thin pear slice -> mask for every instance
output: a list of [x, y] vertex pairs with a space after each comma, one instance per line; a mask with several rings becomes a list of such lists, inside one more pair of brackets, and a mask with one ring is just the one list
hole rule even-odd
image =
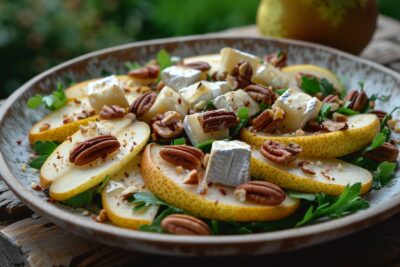
[[[267, 159], [261, 154], [259, 150], [253, 150], [251, 161], [251, 174], [258, 179], [268, 181], [287, 189], [304, 192], [315, 193], [319, 192], [331, 195], [340, 195], [343, 191], [346, 185], [351, 185], [355, 183], [362, 183], [361, 193], [364, 194], [370, 190], [372, 183], [372, 174], [367, 170], [355, 165], [336, 159], [321, 159], [321, 160], [306, 158], [298, 158], [287, 166], [277, 164]], [[299, 165], [307, 161], [305, 168], [316, 173], [314, 174], [306, 174]]]
[[286, 217], [293, 213], [299, 205], [299, 201], [288, 197], [279, 205], [274, 206], [260, 205], [249, 202], [241, 202], [236, 199], [233, 194], [234, 188], [218, 185], [211, 185], [204, 195], [198, 194], [202, 186], [196, 185], [183, 184], [188, 172], [186, 171], [181, 174], [176, 172], [176, 166], [166, 162], [160, 157], [159, 152], [163, 147], [155, 144], [149, 144], [146, 148], [143, 155], [141, 167], [144, 180], [148, 189], [153, 193], [170, 204], [204, 218], [224, 220], [229, 221], [263, 221], [274, 220]]
[[79, 131], [72, 135], [70, 140], [64, 141], [49, 157], [43, 165], [40, 172], [41, 180], [41, 184], [45, 187], [50, 185], [50, 196], [54, 199], [60, 201], [70, 198], [100, 183], [106, 175], [111, 175], [117, 172], [135, 157], [142, 149], [146, 143], [150, 135], [150, 128], [145, 122], [136, 122], [132, 123], [129, 119], [121, 119], [113, 121], [101, 121], [97, 122], [97, 127], [103, 131], [108, 131], [118, 139], [121, 145], [120, 149], [115, 153], [103, 159], [99, 159], [92, 163], [87, 164], [83, 166], [76, 166], [69, 162], [69, 153], [77, 143], [93, 137], [93, 135], [86, 136]]
[[[65, 91], [69, 100], [66, 105], [59, 109], [48, 114], [31, 128], [29, 135], [29, 139], [31, 144], [37, 141], [57, 141], [62, 142], [69, 136], [78, 130], [80, 125], [85, 125], [92, 121], [98, 120], [98, 116], [92, 116], [84, 119], [80, 119], [79, 116], [84, 111], [88, 111], [93, 110], [87, 97], [87, 83], [97, 80], [95, 79], [76, 84]], [[141, 87], [135, 86], [129, 76], [117, 76], [124, 90], [125, 96], [130, 104], [141, 94], [151, 89], [147, 87]], [[68, 123], [64, 123], [64, 118], [73, 118], [75, 121]], [[40, 130], [45, 123], [51, 126], [46, 130]]]
[[300, 65], [293, 65], [282, 68], [282, 72], [288, 74], [293, 78], [295, 78], [297, 74], [301, 73], [314, 75], [319, 78], [323, 78], [327, 79], [330, 83], [332, 83], [334, 87], [340, 91], [344, 88], [341, 82], [336, 75], [329, 70], [325, 68], [319, 66], [308, 64], [302, 64]]
[[299, 144], [302, 148], [301, 156], [305, 157], [326, 158], [335, 158], [347, 155], [363, 148], [371, 142], [380, 128], [380, 124], [378, 118], [373, 114], [361, 114], [348, 117], [348, 123], [349, 128], [347, 130], [316, 134], [308, 133], [304, 135], [295, 135], [287, 134], [281, 135], [277, 134], [261, 133], [260, 132], [254, 133], [246, 129], [242, 130], [241, 135], [241, 139], [257, 148], [259, 148], [266, 140], [271, 140], [287, 144], [293, 142]]
[[[142, 177], [140, 168], [141, 156], [137, 155], [133, 160], [117, 173], [112, 176], [102, 193], [102, 201], [104, 209], [106, 210], [108, 219], [115, 225], [126, 228], [135, 229], [142, 225], [151, 224], [157, 213], [160, 206], [153, 205], [135, 212], [133, 211], [134, 205], [130, 202], [124, 200], [124, 190], [130, 191], [129, 188], [144, 188], [144, 182]], [[145, 189], [141, 189], [141, 191], [148, 191]]]

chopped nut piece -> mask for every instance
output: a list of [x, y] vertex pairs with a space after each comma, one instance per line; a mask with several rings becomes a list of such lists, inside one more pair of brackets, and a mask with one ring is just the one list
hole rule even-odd
[[49, 129], [51, 126], [49, 123], [44, 123], [39, 127], [39, 131], [41, 132]]
[[309, 168], [307, 165], [309, 165], [312, 163], [309, 161], [302, 161], [298, 163], [298, 165], [305, 174], [315, 175], [316, 173], [316, 172]]
[[190, 171], [185, 179], [183, 183], [186, 184], [197, 185], [199, 182], [199, 178], [198, 174], [199, 174], [197, 170], [194, 169]]
[[180, 135], [183, 131], [183, 123], [181, 117], [181, 116], [178, 112], [174, 111], [168, 111], [163, 114], [158, 115], [152, 119], [152, 125], [153, 133], [155, 134], [155, 138], [160, 137], [166, 139], [171, 139], [176, 137]]
[[178, 175], [179, 174], [183, 174], [184, 172], [184, 168], [181, 166], [177, 166], [175, 169]]
[[205, 169], [207, 167], [210, 156], [210, 154], [208, 153], [206, 153], [203, 158], [202, 165]]
[[235, 199], [242, 203], [246, 201], [246, 190], [242, 189], [238, 189], [234, 191], [234, 195]]
[[31, 184], [31, 188], [36, 191], [42, 191], [43, 189], [40, 185], [33, 182]]
[[69, 116], [71, 117], [67, 117], [63, 119], [63, 124], [67, 124], [71, 123], [75, 121], [73, 117]]
[[96, 221], [102, 223], [106, 222], [108, 220], [107, 211], [104, 209], [102, 209], [99, 214], [96, 218]]
[[348, 124], [344, 122], [339, 122], [328, 120], [326, 120], [322, 122], [323, 129], [329, 132], [340, 131], [348, 129]]
[[337, 122], [347, 122], [348, 119], [347, 116], [344, 115], [336, 112], [335, 111], [332, 115], [333, 120]]
[[121, 195], [119, 195], [122, 200], [128, 200], [129, 197], [136, 193], [140, 191], [140, 187], [139, 187], [135, 185], [132, 185], [128, 187], [123, 190], [120, 194]]

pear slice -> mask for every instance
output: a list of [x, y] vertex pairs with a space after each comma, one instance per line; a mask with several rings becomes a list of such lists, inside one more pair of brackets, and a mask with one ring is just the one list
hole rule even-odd
[[[112, 121], [101, 121], [97, 122], [97, 129], [92, 135], [90, 131], [84, 134], [80, 131], [77, 132], [59, 146], [48, 158], [43, 165], [40, 171], [40, 181], [43, 187], [48, 187], [51, 183], [50, 190], [50, 195], [54, 200], [62, 201], [70, 198], [100, 183], [106, 175], [111, 175], [117, 172], [133, 159], [142, 149], [146, 143], [150, 135], [150, 128], [145, 122], [133, 122], [129, 119], [121, 119]], [[93, 137], [99, 135], [98, 131], [104, 132], [108, 132], [116, 137], [119, 141], [121, 145], [120, 149], [111, 155], [109, 155], [104, 159], [99, 159], [94, 162], [81, 166], [76, 166], [69, 162], [69, 156], [70, 152], [77, 143]]]
[[[141, 156], [137, 155], [126, 167], [122, 169], [112, 176], [102, 193], [102, 201], [104, 209], [106, 210], [108, 219], [115, 225], [127, 228], [136, 229], [142, 225], [151, 224], [157, 213], [160, 206], [153, 205], [135, 212], [133, 210], [134, 206], [131, 202], [125, 201], [123, 195], [126, 190], [131, 192], [129, 188], [144, 188], [144, 182], [142, 177], [140, 168]], [[147, 191], [145, 188], [139, 191]]]
[[143, 155], [141, 167], [144, 180], [148, 189], [153, 193], [170, 204], [204, 218], [215, 219], [230, 221], [264, 221], [280, 219], [290, 215], [296, 210], [299, 204], [298, 200], [288, 197], [280, 204], [275, 206], [259, 205], [254, 203], [237, 201], [234, 195], [234, 188], [218, 185], [211, 185], [203, 195], [199, 193], [203, 187], [200, 185], [195, 185], [183, 184], [188, 172], [180, 173], [176, 172], [176, 166], [165, 161], [158, 155], [163, 146], [153, 144], [149, 144], [146, 148]]
[[348, 124], [349, 128], [347, 130], [316, 134], [314, 133], [305, 133], [305, 135], [278, 134], [262, 133], [258, 132], [254, 133], [246, 129], [242, 130], [241, 135], [241, 139], [257, 148], [259, 148], [266, 140], [271, 140], [287, 144], [293, 142], [299, 144], [302, 148], [301, 156], [305, 157], [326, 158], [335, 158], [347, 155], [361, 149], [370, 143], [380, 129], [380, 124], [378, 118], [373, 114], [360, 114], [348, 117]]
[[[315, 193], [319, 192], [331, 195], [340, 195], [347, 185], [351, 185], [355, 183], [362, 183], [361, 193], [363, 194], [369, 191], [372, 185], [372, 174], [367, 170], [355, 165], [336, 159], [322, 159], [320, 160], [308, 158], [298, 158], [287, 166], [277, 164], [265, 158], [258, 149], [253, 149], [251, 161], [251, 174], [258, 179], [268, 181], [287, 189], [304, 192]], [[304, 161], [308, 161], [306, 168], [316, 173], [314, 174], [308, 174], [303, 171], [299, 165]]]
[[[34, 125], [29, 132], [29, 140], [31, 144], [39, 140], [44, 141], [48, 140], [51, 141], [57, 141], [62, 142], [69, 136], [78, 130], [80, 125], [85, 125], [92, 121], [98, 120], [98, 116], [92, 116], [84, 119], [80, 119], [79, 116], [84, 111], [88, 111], [93, 110], [87, 97], [87, 84], [98, 79], [94, 79], [77, 84], [65, 90], [65, 92], [69, 100], [66, 105], [59, 109], [50, 113]], [[137, 87], [129, 76], [116, 76], [124, 89], [125, 96], [130, 104], [141, 94], [151, 89], [147, 87]], [[64, 123], [64, 118], [73, 118], [75, 121], [68, 123]], [[46, 124], [51, 126], [46, 130], [41, 130], [41, 127]]]
[[323, 78], [327, 79], [330, 83], [332, 83], [334, 87], [340, 91], [344, 88], [341, 82], [336, 75], [329, 70], [325, 68], [319, 66], [307, 64], [302, 64], [300, 65], [293, 65], [282, 68], [281, 71], [285, 73], [290, 75], [293, 79], [295, 78], [297, 74], [301, 73], [306, 74], [310, 74], [322, 79]]

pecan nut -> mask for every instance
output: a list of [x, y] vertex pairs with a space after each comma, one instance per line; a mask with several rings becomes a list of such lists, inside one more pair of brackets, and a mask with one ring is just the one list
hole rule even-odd
[[203, 129], [203, 131], [207, 133], [210, 132], [232, 127], [238, 124], [238, 119], [235, 113], [223, 110], [212, 110], [205, 112], [201, 113], [198, 117], [199, 122]]
[[383, 145], [365, 153], [364, 157], [368, 158], [378, 163], [381, 163], [385, 161], [392, 162], [396, 162], [399, 154], [399, 151], [398, 147], [394, 144], [390, 142], [385, 142]]
[[288, 164], [296, 159], [297, 155], [301, 152], [302, 148], [297, 144], [293, 143], [290, 143], [286, 146], [285, 144], [274, 141], [269, 140], [264, 142], [260, 149], [261, 154], [267, 159], [278, 164], [284, 165], [288, 165]]
[[278, 107], [275, 107], [273, 110], [269, 109], [264, 110], [262, 113], [252, 120], [252, 124], [254, 128], [256, 131], [267, 132], [272, 132], [276, 130], [281, 124], [283, 121], [285, 117], [285, 111]]
[[196, 62], [192, 62], [184, 64], [183, 66], [193, 69], [194, 69], [204, 72], [202, 71], [207, 71], [211, 69], [211, 65], [208, 63], [204, 61], [194, 61]]
[[342, 106], [343, 102], [339, 97], [338, 95], [334, 94], [329, 94], [331, 95], [327, 95], [322, 101], [325, 103], [335, 103]]
[[174, 111], [168, 111], [163, 114], [159, 114], [155, 117], [152, 120], [152, 125], [153, 133], [154, 133], [156, 137], [160, 137], [166, 139], [170, 139], [179, 136], [183, 131], [183, 125], [181, 116], [178, 112]]
[[216, 71], [211, 74], [211, 81], [225, 81], [227, 77], [227, 73], [222, 72], [218, 71]]
[[250, 84], [243, 89], [249, 94], [251, 98], [258, 102], [263, 102], [268, 105], [272, 105], [276, 100], [278, 96], [277, 95], [272, 89], [272, 87], [268, 87], [257, 84]]
[[128, 73], [128, 75], [134, 78], [141, 79], [154, 79], [158, 77], [159, 71], [159, 67], [155, 65], [150, 65], [138, 69], [132, 70]]
[[120, 145], [119, 141], [115, 136], [111, 135], [101, 135], [96, 137], [86, 140], [76, 145], [72, 150], [69, 156], [69, 161], [77, 166], [81, 166], [89, 163], [101, 157], [105, 157], [109, 154], [119, 149]]
[[240, 190], [245, 190], [245, 197], [247, 201], [249, 201], [264, 205], [278, 205], [284, 201], [286, 197], [285, 192], [278, 186], [269, 182], [263, 181], [251, 181], [236, 187], [235, 192], [237, 192]]
[[144, 115], [151, 107], [154, 103], [156, 99], [157, 95], [155, 92], [149, 91], [150, 92], [146, 92], [141, 95], [133, 102], [129, 108], [129, 112], [134, 114], [138, 117], [140, 117]]
[[322, 125], [323, 129], [329, 132], [340, 131], [348, 129], [348, 125], [346, 122], [342, 122], [329, 120], [327, 119], [322, 122]]
[[125, 109], [117, 105], [114, 105], [110, 106], [104, 105], [99, 114], [102, 119], [118, 119], [124, 117], [125, 113]]
[[230, 86], [234, 89], [244, 88], [249, 85], [252, 84], [251, 79], [251, 78], [253, 74], [253, 70], [251, 64], [247, 61], [241, 61], [233, 68], [230, 74], [226, 78], [226, 80]]
[[275, 67], [278, 68], [282, 68], [286, 66], [287, 64], [287, 52], [285, 51], [279, 51], [277, 52], [265, 55], [263, 60], [271, 64]]
[[166, 146], [160, 150], [160, 157], [164, 160], [170, 163], [190, 170], [197, 169], [201, 168], [201, 164], [204, 154], [200, 149], [193, 147], [185, 145], [175, 145], [171, 146]]
[[161, 221], [161, 227], [169, 233], [177, 235], [211, 235], [211, 232], [207, 224], [201, 220], [195, 217], [187, 215], [181, 214], [173, 214], [168, 216]]
[[345, 102], [347, 107], [357, 111], [362, 111], [368, 104], [368, 97], [364, 91], [363, 90], [359, 91], [356, 90], [352, 90], [348, 92], [344, 99]]
[[[387, 112], [380, 110], [372, 110], [367, 113], [374, 114], [378, 117], [378, 118], [381, 122], [383, 119], [387, 114]], [[389, 118], [390, 120], [390, 117]]]

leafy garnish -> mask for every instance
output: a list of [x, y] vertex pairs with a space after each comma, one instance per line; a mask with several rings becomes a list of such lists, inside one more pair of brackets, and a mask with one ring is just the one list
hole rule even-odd
[[38, 141], [34, 143], [33, 148], [37, 157], [31, 161], [30, 160], [29, 166], [35, 169], [40, 169], [50, 154], [56, 149], [59, 144], [58, 142], [46, 141]]
[[265, 102], [261, 102], [260, 104], [259, 102], [259, 109], [260, 109], [259, 113], [260, 113], [266, 109], [267, 109], [269, 108], [269, 104], [268, 106]]
[[56, 90], [53, 91], [52, 94], [44, 96], [37, 94], [34, 96], [28, 99], [27, 104], [28, 108], [35, 109], [42, 105], [44, 105], [46, 109], [53, 111], [58, 109], [65, 105], [67, 102], [67, 98], [64, 92], [64, 88], [63, 84], [59, 83], [58, 82]]
[[369, 101], [373, 101], [378, 100], [383, 102], [387, 102], [391, 97], [391, 95], [383, 95], [373, 94], [369, 97]]
[[323, 95], [323, 96], [327, 96], [333, 93], [334, 92], [334, 88], [333, 84], [330, 83], [327, 79], [323, 78], [320, 81], [320, 90]]
[[293, 198], [302, 199], [309, 201], [314, 201], [316, 199], [316, 195], [311, 193], [306, 193], [293, 191], [289, 191], [287, 192], [288, 196], [289, 196]]
[[395, 111], [399, 109], [400, 109], [400, 107], [394, 107], [391, 112], [385, 115], [381, 122], [381, 132], [385, 134], [386, 140], [386, 141], [390, 141], [391, 131], [387, 124], [389, 120], [392, 116]]
[[282, 95], [286, 92], [288, 88], [283, 88], [281, 89], [276, 89], [275, 91], [278, 95]]
[[128, 61], [124, 63], [124, 65], [129, 71], [141, 68], [141, 65], [137, 62], [132, 62]]
[[386, 140], [385, 138], [385, 134], [381, 132], [380, 132], [376, 134], [376, 135], [369, 146], [368, 146], [363, 150], [363, 154], [364, 154], [369, 151], [373, 150], [383, 145]]
[[327, 103], [323, 103], [323, 104], [319, 112], [319, 114], [317, 118], [317, 121], [320, 123], [324, 121], [330, 114], [331, 110], [331, 105], [330, 105]]
[[149, 192], [138, 192], [133, 195], [133, 201], [130, 202], [135, 205], [133, 209], [134, 212], [138, 211], [149, 206], [154, 205], [169, 206], [169, 204], [168, 204]]
[[296, 227], [303, 226], [323, 217], [338, 218], [350, 213], [352, 213], [362, 209], [365, 209], [369, 207], [368, 201], [360, 197], [361, 187], [361, 183], [356, 183], [351, 186], [347, 186], [339, 197], [334, 197], [326, 195], [321, 193], [317, 193], [316, 198], [316, 204], [309, 207], [304, 216], [302, 220], [296, 224]]
[[395, 172], [396, 164], [396, 163], [389, 162], [385, 161], [385, 162], [380, 163], [377, 168], [373, 173], [373, 189], [377, 190], [381, 188], [389, 182], [393, 177]]
[[209, 153], [211, 149], [212, 145], [212, 143], [216, 140], [212, 139], [211, 139], [197, 145], [195, 146], [200, 149], [205, 153]]
[[233, 137], [237, 136], [242, 128], [245, 127], [249, 119], [249, 112], [248, 108], [244, 107], [243, 107], [238, 110], [237, 115], [239, 119], [239, 123], [235, 126], [231, 128], [230, 129], [230, 136]]
[[165, 49], [161, 49], [157, 54], [156, 59], [159, 66], [160, 72], [166, 68], [172, 66], [173, 63], [169, 54]]
[[204, 110], [212, 110], [216, 109], [212, 100], [208, 100], [206, 103]]
[[172, 140], [171, 145], [184, 145], [186, 143], [186, 139], [183, 137], [180, 138]]
[[170, 206], [165, 209], [153, 220], [152, 224], [148, 225], [143, 225], [139, 227], [139, 230], [147, 232], [160, 233], [165, 233], [165, 232], [161, 227], [161, 223], [164, 218], [172, 214], [180, 214], [184, 213], [183, 210]]
[[320, 92], [320, 84], [317, 78], [313, 76], [309, 77], [304, 75], [301, 79], [301, 88], [307, 93], [311, 95], [315, 95], [315, 94]]
[[336, 112], [346, 115], [354, 115], [359, 114], [359, 112], [347, 107], [341, 107], [337, 109]]

